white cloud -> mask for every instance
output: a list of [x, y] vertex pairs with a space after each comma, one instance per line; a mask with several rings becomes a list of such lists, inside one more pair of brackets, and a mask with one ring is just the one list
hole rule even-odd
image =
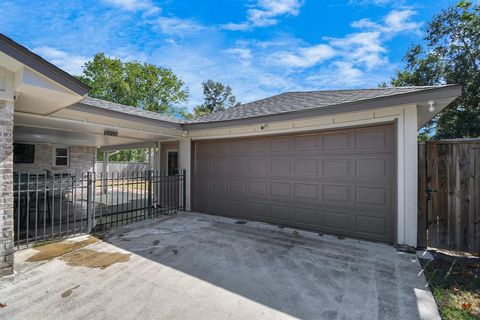
[[229, 23], [221, 26], [221, 28], [228, 30], [235, 31], [242, 31], [249, 30], [251, 29], [251, 25], [247, 23]]
[[142, 11], [148, 14], [152, 14], [160, 12], [160, 8], [155, 5], [149, 0], [104, 0], [105, 2], [109, 4], [120, 8], [124, 10], [129, 11], [135, 12], [138, 11]]
[[153, 22], [154, 28], [165, 34], [172, 35], [181, 36], [192, 35], [201, 31], [205, 31], [209, 28], [202, 25], [192, 20], [184, 19], [173, 17], [160, 17]]
[[385, 25], [385, 32], [394, 32], [413, 31], [417, 31], [421, 27], [421, 23], [411, 21], [412, 16], [416, 15], [415, 11], [408, 9], [403, 10], [394, 10], [389, 13], [384, 19]]
[[320, 44], [315, 46], [299, 48], [297, 52], [293, 52], [283, 51], [272, 54], [270, 58], [270, 63], [279, 65], [287, 67], [307, 68], [312, 67], [328, 59], [332, 58], [335, 54], [335, 50], [328, 45]]
[[88, 60], [88, 58], [80, 55], [70, 54], [64, 51], [59, 50], [55, 48], [47, 46], [39, 46], [41, 47], [34, 48], [33, 51], [51, 63], [73, 75], [78, 75], [82, 73], [82, 67]]
[[252, 53], [251, 49], [243, 48], [230, 48], [232, 49], [227, 49], [222, 51], [224, 52], [238, 58], [240, 60], [246, 63], [249, 63], [252, 58]]
[[255, 27], [265, 27], [275, 25], [279, 22], [278, 18], [282, 16], [297, 16], [303, 3], [303, 0], [257, 0], [257, 2], [247, 10], [247, 21], [240, 23], [229, 23], [222, 26], [223, 29], [235, 31], [242, 31], [249, 30]]
[[371, 5], [384, 6], [393, 3], [398, 3], [398, 2], [402, 3], [405, 1], [401, 0], [350, 0], [349, 4], [350, 3], [352, 5]]
[[332, 38], [328, 39], [330, 44], [331, 45], [336, 48], [345, 61], [359, 65], [360, 64], [369, 69], [377, 67], [387, 62], [386, 54], [386, 50], [383, 45], [383, 40], [379, 31], [372, 31], [370, 32], [363, 32], [350, 34], [342, 38]]
[[383, 23], [378, 23], [374, 22], [367, 18], [355, 21], [351, 23], [351, 27], [362, 29], [369, 29], [379, 31], [385, 33], [398, 33], [408, 31], [416, 31], [418, 32], [422, 24], [418, 22], [413, 21], [410, 19], [418, 13], [410, 9], [403, 9], [401, 10], [393, 10], [388, 13], [383, 19]]

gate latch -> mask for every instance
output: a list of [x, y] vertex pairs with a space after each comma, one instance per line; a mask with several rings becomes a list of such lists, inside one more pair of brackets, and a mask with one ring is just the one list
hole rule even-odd
[[433, 192], [437, 192], [440, 190], [436, 189], [431, 189], [427, 187], [425, 190], [425, 194], [427, 198], [427, 200], [431, 200], [431, 195]]

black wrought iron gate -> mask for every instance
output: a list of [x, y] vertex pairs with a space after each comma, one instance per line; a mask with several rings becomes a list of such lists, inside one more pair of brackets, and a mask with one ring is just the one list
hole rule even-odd
[[36, 173], [19, 173], [14, 175], [14, 223], [15, 227], [14, 238], [16, 247], [26, 246], [40, 242], [51, 241], [104, 230], [137, 221], [162, 215], [172, 214], [185, 209], [185, 171], [169, 176], [166, 171], [151, 171], [113, 172], [98, 175], [94, 172], [79, 173], [75, 174], [67, 173], [42, 174]]

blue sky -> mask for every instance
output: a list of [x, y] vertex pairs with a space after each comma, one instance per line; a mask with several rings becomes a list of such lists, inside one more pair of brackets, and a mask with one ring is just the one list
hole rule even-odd
[[82, 64], [99, 51], [126, 60], [138, 60], [170, 68], [184, 80], [190, 92], [190, 108], [202, 102], [201, 82], [210, 79], [229, 84], [237, 97], [243, 103], [287, 91], [377, 87], [379, 82], [388, 80], [396, 68], [401, 67], [403, 54], [411, 44], [420, 42], [427, 21], [435, 14], [458, 1], [448, 0], [403, 1], [399, 0], [222, 0], [95, 0], [61, 1], [1, 0], [0, 11], [4, 13], [0, 22], [0, 31], [72, 74], [80, 74]]

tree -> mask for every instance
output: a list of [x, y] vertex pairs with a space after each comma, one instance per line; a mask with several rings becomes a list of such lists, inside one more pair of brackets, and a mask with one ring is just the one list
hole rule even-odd
[[84, 64], [83, 71], [83, 75], [77, 77], [92, 88], [88, 95], [93, 97], [110, 101], [151, 111], [174, 116], [182, 113], [185, 109], [178, 106], [188, 101], [188, 89], [184, 88], [184, 82], [180, 79], [169, 69], [135, 61], [124, 62], [119, 59], [106, 57], [104, 53], [97, 53], [92, 60]]
[[204, 103], [194, 108], [193, 113], [193, 117], [199, 117], [203, 115], [225, 110], [234, 106], [238, 104], [237, 100], [233, 94], [230, 86], [212, 80], [208, 80], [202, 83], [203, 89], [204, 99]]
[[[89, 93], [90, 96], [154, 112], [175, 116], [186, 114], [186, 107], [180, 107], [181, 103], [186, 103], [188, 99], [188, 89], [184, 88], [184, 82], [177, 77], [170, 69], [160, 67], [150, 64], [134, 61], [124, 62], [119, 59], [106, 57], [104, 53], [98, 53], [83, 66], [83, 74], [77, 77], [92, 88]], [[121, 150], [110, 157], [111, 161], [124, 161], [145, 162], [147, 158], [146, 150]], [[103, 161], [103, 154], [99, 153], [96, 158]]]
[[394, 86], [423, 85], [432, 85], [452, 83], [463, 85], [463, 96], [453, 102], [451, 106], [443, 111], [425, 126], [422, 137], [430, 137], [435, 139], [469, 137], [480, 137], [480, 5], [474, 5], [469, 1], [461, 1], [456, 5], [450, 7], [434, 17], [429, 23], [426, 31], [425, 44], [412, 46], [405, 55], [406, 66], [404, 70], [397, 70], [395, 75], [389, 83]]

